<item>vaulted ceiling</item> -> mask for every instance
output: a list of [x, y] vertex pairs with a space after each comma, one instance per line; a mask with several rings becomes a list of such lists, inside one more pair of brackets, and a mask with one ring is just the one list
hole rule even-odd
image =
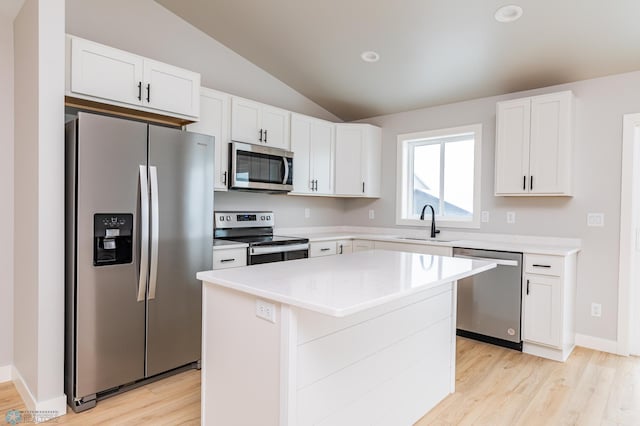
[[[506, 4], [504, 0], [205, 0], [155, 0], [162, 5], [345, 121], [552, 85], [640, 69], [640, 0], [514, 0], [525, 12], [516, 22], [500, 23], [494, 19], [495, 10]], [[361, 60], [360, 53], [375, 50], [380, 56], [379, 62], [367, 63]]]

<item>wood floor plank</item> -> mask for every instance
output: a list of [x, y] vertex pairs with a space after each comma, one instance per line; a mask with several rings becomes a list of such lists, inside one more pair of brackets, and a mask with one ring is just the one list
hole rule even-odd
[[[640, 357], [623, 357], [577, 347], [566, 363], [560, 363], [467, 339], [457, 338], [456, 392], [445, 399], [419, 421], [416, 426], [455, 426], [574, 425], [579, 426], [600, 425], [614, 425], [633, 426], [640, 425]], [[181, 425], [190, 426], [200, 424], [200, 371], [191, 370], [101, 401], [93, 409], [77, 414], [70, 411], [67, 415], [55, 419], [55, 423], [66, 425]], [[26, 410], [12, 382], [0, 385], [0, 420], [11, 409]]]

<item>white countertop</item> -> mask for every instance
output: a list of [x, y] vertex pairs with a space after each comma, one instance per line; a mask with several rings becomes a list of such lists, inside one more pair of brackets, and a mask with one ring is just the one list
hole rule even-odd
[[240, 248], [247, 248], [249, 244], [245, 243], [232, 241], [223, 240], [219, 239], [214, 239], [213, 242], [213, 250], [220, 250]]
[[409, 295], [494, 268], [496, 263], [456, 258], [395, 251], [376, 250], [349, 254], [271, 263], [238, 268], [199, 272], [197, 278], [207, 283], [230, 288], [264, 298], [336, 317], [346, 316], [405, 297]]
[[310, 242], [317, 242], [344, 239], [360, 239], [391, 242], [411, 244], [444, 246], [451, 247], [471, 248], [493, 250], [519, 252], [533, 254], [540, 254], [566, 256], [579, 252], [581, 247], [550, 244], [539, 242], [506, 241], [462, 238], [460, 239], [450, 238], [446, 238], [446, 241], [431, 240], [426, 238], [422, 239], [409, 238], [397, 235], [373, 233], [351, 232], [333, 232], [303, 233], [297, 232], [294, 236], [308, 238]]

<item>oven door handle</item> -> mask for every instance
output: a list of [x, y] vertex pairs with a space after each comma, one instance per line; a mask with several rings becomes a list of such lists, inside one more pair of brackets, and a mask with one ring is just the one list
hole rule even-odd
[[518, 265], [518, 261], [514, 260], [497, 259], [491, 258], [480, 257], [460, 255], [453, 255], [455, 256], [453, 257], [473, 260], [486, 261], [498, 264], [496, 265], [508, 266], [512, 266], [517, 267]]
[[285, 172], [284, 177], [282, 184], [287, 184], [287, 183], [289, 176], [289, 171], [290, 173], [288, 159], [287, 157], [282, 157], [282, 159], [284, 163]]
[[304, 250], [308, 250], [310, 244], [306, 243], [301, 244], [285, 245], [272, 246], [258, 247], [250, 247], [250, 255], [257, 255], [277, 253], [281, 253], [295, 251]]

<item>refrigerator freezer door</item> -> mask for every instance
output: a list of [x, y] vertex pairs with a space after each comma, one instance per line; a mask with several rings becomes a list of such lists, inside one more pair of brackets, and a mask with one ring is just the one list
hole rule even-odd
[[[77, 144], [77, 207], [76, 211], [77, 235], [77, 261], [75, 265], [75, 276], [76, 294], [74, 319], [76, 362], [75, 373], [76, 397], [82, 397], [139, 379], [144, 378], [145, 302], [137, 302], [140, 264], [140, 247], [138, 238], [140, 233], [140, 165], [146, 166], [147, 152], [147, 124], [84, 113], [79, 113]], [[94, 266], [94, 214], [133, 214], [133, 259], [132, 263], [102, 266]], [[142, 188], [142, 194], [147, 195], [147, 188]], [[146, 275], [144, 266], [141, 271]]]
[[214, 173], [213, 175], [214, 150], [213, 137], [155, 126], [149, 126], [149, 163], [150, 167], [152, 248], [148, 306], [147, 353], [147, 376], [151, 376], [200, 359], [201, 347], [201, 284], [196, 278], [196, 272], [212, 268]]

